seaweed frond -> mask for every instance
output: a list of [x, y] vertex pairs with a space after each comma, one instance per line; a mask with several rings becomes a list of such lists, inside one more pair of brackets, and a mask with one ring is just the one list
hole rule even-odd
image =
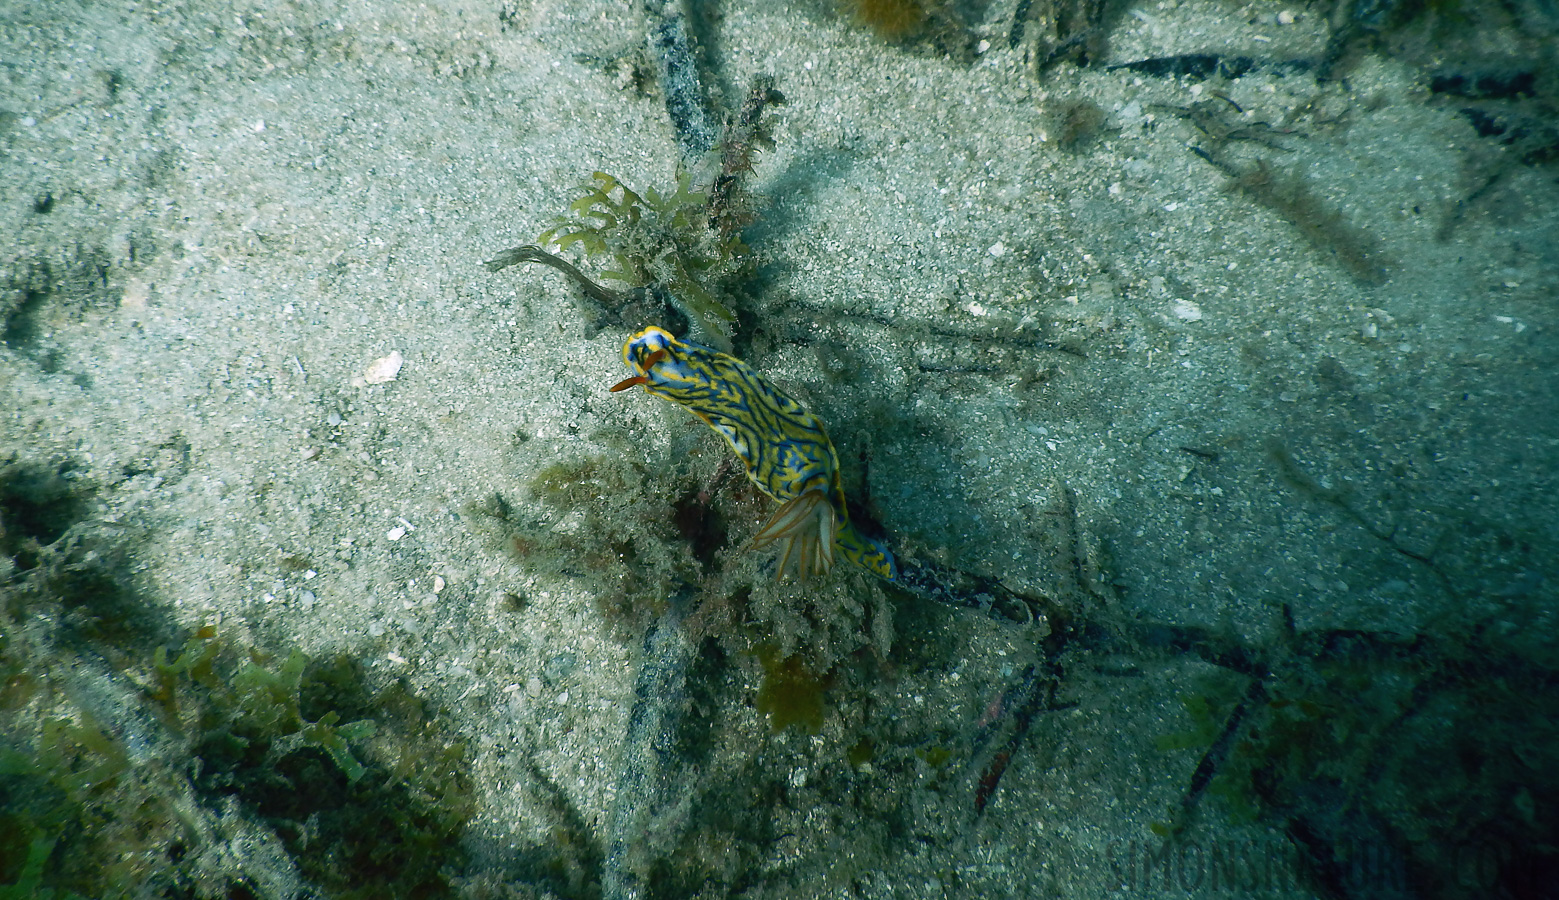
[[679, 169], [674, 188], [664, 193], [650, 188], [639, 194], [608, 173], [596, 171], [564, 214], [538, 236], [540, 247], [562, 253], [577, 245], [599, 267], [596, 275], [638, 289], [659, 286], [671, 295], [671, 302], [689, 319], [697, 339], [727, 350], [736, 317], [722, 297], [718, 284], [738, 270], [748, 250], [739, 238], [711, 226], [709, 190], [695, 187], [690, 174]]
[[[620, 227], [636, 225], [640, 219], [645, 204], [642, 198], [611, 175], [599, 171], [592, 173], [592, 182], [581, 185], [582, 195], [569, 205], [567, 214], [560, 217], [537, 238], [542, 247], [551, 247], [560, 252], [578, 241], [588, 255], [605, 254], [608, 249], [606, 238], [609, 233]], [[634, 281], [630, 276], [617, 280]]]
[[[697, 182], [687, 169], [679, 166], [673, 187], [664, 192], [652, 188], [636, 191], [611, 174], [596, 170], [563, 212], [539, 234], [536, 245], [508, 249], [484, 264], [492, 272], [522, 262], [539, 262], [564, 272], [607, 311], [605, 315], [586, 310], [592, 325], [607, 321], [642, 328], [646, 314], [671, 326], [679, 316], [687, 318], [692, 339], [728, 353], [737, 321], [726, 289], [746, 272], [751, 253], [740, 232], [753, 218], [753, 197], [743, 189], [755, 152], [772, 144], [763, 121], [765, 109], [784, 100], [767, 75], [754, 79], [741, 110], [726, 124], [717, 169], [707, 186]], [[595, 283], [591, 276], [559, 256], [578, 248], [596, 277], [627, 285], [616, 292]]]

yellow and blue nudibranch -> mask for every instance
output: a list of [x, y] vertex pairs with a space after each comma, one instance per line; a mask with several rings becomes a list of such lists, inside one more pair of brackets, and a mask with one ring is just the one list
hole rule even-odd
[[679, 339], [653, 325], [631, 336], [623, 345], [622, 357], [634, 375], [611, 388], [612, 393], [641, 385], [646, 392], [683, 406], [721, 435], [745, 467], [748, 478], [762, 493], [783, 504], [753, 538], [754, 547], [783, 544], [779, 574], [794, 570], [803, 578], [828, 573], [839, 556], [886, 580], [896, 580], [898, 572], [893, 556], [882, 543], [861, 533], [850, 521], [841, 484], [837, 455], [821, 421], [798, 401], [778, 389], [739, 358]]

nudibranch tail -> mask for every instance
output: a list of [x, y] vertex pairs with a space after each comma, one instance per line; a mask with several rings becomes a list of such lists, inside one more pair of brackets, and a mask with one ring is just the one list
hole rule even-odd
[[897, 582], [899, 574], [895, 559], [883, 541], [865, 536], [850, 522], [843, 522], [837, 530], [835, 542], [840, 553], [854, 564], [888, 582]]

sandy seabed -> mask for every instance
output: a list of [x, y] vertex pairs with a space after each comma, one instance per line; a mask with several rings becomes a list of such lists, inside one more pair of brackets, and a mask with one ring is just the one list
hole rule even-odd
[[[1323, 5], [1169, 0], [1092, 13], [1090, 49], [1050, 59], [1063, 11], [1030, 2], [952, 5], [907, 39], [887, 40], [825, 2], [701, 4], [693, 24], [711, 109], [734, 109], [754, 76], [769, 74], [785, 101], [766, 112], [771, 147], [753, 158], [752, 265], [730, 286], [737, 353], [827, 421], [851, 492], [898, 546], [1045, 601], [1030, 627], [913, 603], [849, 571], [818, 585], [773, 584], [743, 545], [770, 510], [737, 480], [714, 478], [725, 447], [685, 412], [637, 393], [613, 395], [626, 328], [590, 326], [574, 284], [547, 267], [482, 268], [495, 252], [537, 239], [600, 170], [639, 190], [675, 188], [679, 146], [645, 53], [645, 12], [624, 2], [11, 2], [0, 4], [0, 530], [5, 675], [0, 880], [151, 896], [335, 896], [375, 881], [348, 855], [309, 861], [332, 830], [318, 811], [269, 808], [202, 755], [201, 727], [166, 710], [196, 680], [155, 666], [212, 626], [232, 660], [277, 670], [293, 649], [351, 670], [364, 691], [418, 697], [418, 725], [457, 750], [466, 804], [426, 882], [460, 896], [601, 896], [604, 867], [626, 866], [647, 896], [899, 897], [1260, 895], [1483, 896], [1554, 868], [1554, 745], [1535, 722], [1554, 713], [1559, 204], [1555, 18], [1543, 5], [1467, 11], [1469, 26], [1418, 18], [1358, 31], [1325, 69], [1341, 20]], [[642, 811], [632, 858], [606, 862], [642, 639], [673, 582], [692, 585], [694, 645], [664, 778], [677, 801]], [[124, 796], [155, 809], [135, 859], [92, 873], [91, 855], [123, 847], [27, 811], [50, 789], [126, 828]], [[355, 748], [383, 779], [407, 753], [385, 721]], [[822, 717], [787, 706], [786, 688], [821, 695]], [[110, 758], [101, 786], [68, 781]]]

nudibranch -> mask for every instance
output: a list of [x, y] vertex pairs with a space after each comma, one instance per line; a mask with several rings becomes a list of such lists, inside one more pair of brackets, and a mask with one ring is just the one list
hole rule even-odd
[[634, 375], [610, 388], [613, 393], [641, 385], [646, 392], [684, 407], [722, 436], [744, 466], [748, 478], [759, 490], [782, 505], [753, 538], [754, 547], [782, 544], [779, 574], [794, 570], [802, 577], [828, 573], [839, 556], [888, 581], [897, 578], [897, 566], [884, 544], [863, 534], [850, 521], [841, 484], [837, 454], [819, 418], [734, 356], [677, 338], [653, 325], [631, 336], [623, 345], [622, 357]]

